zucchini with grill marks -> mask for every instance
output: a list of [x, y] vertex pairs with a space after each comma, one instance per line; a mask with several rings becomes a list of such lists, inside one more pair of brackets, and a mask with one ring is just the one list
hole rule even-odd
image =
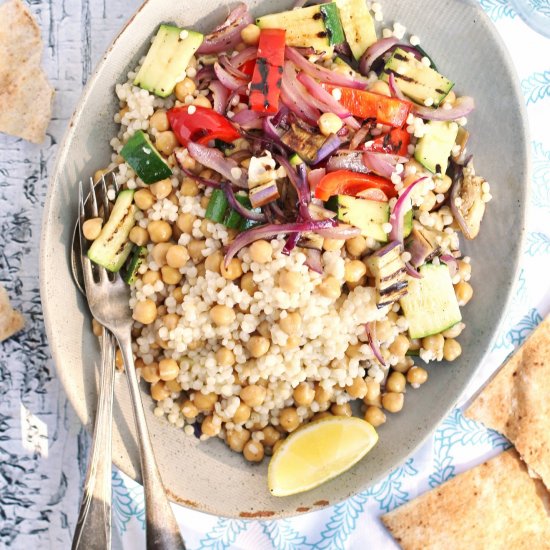
[[135, 216], [138, 210], [136, 206], [133, 202], [134, 190], [124, 190], [119, 193], [107, 223], [103, 227], [98, 237], [94, 240], [87, 253], [88, 258], [95, 263], [112, 272], [117, 272], [121, 269], [131, 252], [134, 245], [129, 240], [129, 234], [136, 222]]

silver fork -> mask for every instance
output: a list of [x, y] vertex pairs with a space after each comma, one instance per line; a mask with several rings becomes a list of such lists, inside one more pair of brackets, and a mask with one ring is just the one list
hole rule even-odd
[[[162, 482], [155, 459], [148, 431], [132, 353], [131, 340], [132, 317], [129, 302], [130, 293], [127, 285], [118, 274], [110, 277], [104, 268], [95, 265], [98, 281], [95, 280], [91, 261], [87, 258], [84, 238], [80, 231], [82, 265], [87, 299], [92, 315], [114, 335], [121, 351], [130, 392], [136, 428], [146, 509], [146, 534], [148, 550], [184, 550], [185, 546]], [[91, 216], [98, 217], [98, 208], [93, 181], [90, 181], [91, 191]], [[85, 218], [85, 213], [82, 186], [80, 182], [79, 189], [79, 212], [81, 229]], [[108, 211], [107, 191], [103, 180], [102, 190], [104, 209]]]

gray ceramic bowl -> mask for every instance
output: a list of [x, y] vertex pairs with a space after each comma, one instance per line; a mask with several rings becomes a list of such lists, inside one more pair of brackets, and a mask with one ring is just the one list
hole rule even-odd
[[[219, 441], [200, 442], [152, 415], [153, 402], [144, 392], [147, 417], [162, 476], [173, 500], [193, 508], [222, 516], [245, 517], [284, 517], [330, 505], [367, 488], [401, 463], [429, 435], [454, 404], [488, 349], [505, 308], [516, 271], [525, 217], [525, 200], [528, 165], [525, 117], [517, 81], [506, 51], [489, 20], [474, 0], [392, 0], [383, 3], [386, 22], [399, 21], [422, 39], [422, 47], [433, 55], [441, 71], [457, 82], [457, 91], [476, 97], [477, 109], [467, 124], [472, 134], [470, 149], [475, 155], [477, 170], [491, 182], [493, 196], [479, 238], [463, 247], [472, 258], [474, 298], [464, 311], [467, 327], [461, 339], [464, 354], [455, 364], [430, 367], [430, 380], [421, 390], [408, 392], [404, 412], [392, 416], [380, 430], [380, 443], [360, 464], [338, 478], [308, 493], [286, 498], [274, 498], [268, 493], [266, 479], [267, 461], [258, 466], [250, 465]], [[71, 279], [68, 256], [76, 210], [77, 182], [88, 178], [97, 169], [109, 163], [109, 140], [118, 132], [112, 118], [117, 106], [113, 89], [146, 50], [150, 38], [161, 22], [173, 22], [207, 31], [225, 18], [230, 0], [149, 0], [132, 18], [105, 55], [88, 84], [67, 131], [50, 187], [44, 215], [41, 255], [41, 290], [48, 335], [58, 374], [82, 423], [91, 426], [96, 404], [95, 368], [99, 357], [97, 342], [90, 329], [90, 316]], [[139, 479], [138, 457], [126, 381], [119, 376], [116, 386], [113, 462], [132, 478]], [[254, 0], [249, 3], [255, 15], [288, 8], [292, 1]]]

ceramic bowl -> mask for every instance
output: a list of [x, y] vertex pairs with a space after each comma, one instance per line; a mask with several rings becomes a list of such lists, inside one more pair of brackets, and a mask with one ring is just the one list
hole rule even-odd
[[[517, 81], [509, 56], [491, 23], [474, 0], [394, 0], [383, 3], [386, 26], [397, 20], [422, 39], [421, 46], [432, 55], [442, 73], [455, 80], [457, 92], [474, 96], [477, 107], [467, 123], [472, 136], [468, 148], [475, 156], [477, 170], [491, 182], [493, 196], [478, 239], [464, 244], [464, 252], [472, 257], [474, 298], [463, 311], [467, 327], [460, 339], [464, 354], [455, 363], [430, 366], [430, 381], [418, 391], [408, 391], [404, 410], [380, 428], [380, 441], [373, 451], [350, 471], [312, 491], [286, 498], [271, 497], [266, 485], [267, 459], [260, 465], [252, 465], [217, 440], [200, 442], [153, 415], [153, 402], [145, 390], [143, 394], [151, 434], [162, 477], [173, 501], [205, 512], [230, 517], [285, 517], [331, 505], [369, 487], [399, 465], [424, 441], [453, 406], [486, 353], [504, 311], [515, 276], [524, 226], [528, 164], [525, 115]], [[99, 356], [98, 344], [90, 329], [90, 317], [85, 302], [72, 283], [69, 265], [70, 244], [76, 212], [77, 184], [110, 162], [110, 139], [118, 133], [112, 117], [119, 107], [113, 90], [116, 83], [126, 81], [126, 74], [144, 53], [159, 24], [168, 21], [207, 32], [226, 17], [230, 0], [149, 0], [139, 9], [106, 52], [85, 89], [62, 144], [45, 207], [41, 248], [41, 290], [48, 336], [57, 371], [75, 411], [86, 426], [92, 425], [96, 404], [96, 369]], [[139, 480], [139, 463], [127, 386], [123, 375], [116, 382], [113, 458], [115, 464], [130, 477]], [[291, 0], [253, 0], [248, 4], [255, 15], [282, 10], [291, 7]]]

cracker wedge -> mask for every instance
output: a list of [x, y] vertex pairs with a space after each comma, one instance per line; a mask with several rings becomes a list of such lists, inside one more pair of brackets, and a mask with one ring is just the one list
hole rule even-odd
[[43, 47], [39, 28], [32, 16], [25, 3], [20, 0], [9, 0], [0, 6], [0, 132], [11, 134], [35, 143], [40, 143], [44, 140], [47, 127], [51, 118], [52, 99], [54, 91], [48, 82], [45, 73], [40, 67], [40, 63]]
[[503, 434], [512, 442], [523, 459], [532, 470], [541, 477], [546, 487], [550, 490], [550, 315], [538, 327], [528, 339], [507, 362], [496, 376], [472, 403], [465, 413], [467, 417], [477, 420]]
[[550, 550], [550, 496], [541, 481], [530, 477], [525, 466], [513, 448], [458, 476], [382, 517], [383, 522], [404, 550]]
[[0, 342], [8, 338], [20, 330], [24, 327], [24, 319], [20, 312], [14, 310], [11, 306], [8, 295], [5, 289], [0, 284]]

